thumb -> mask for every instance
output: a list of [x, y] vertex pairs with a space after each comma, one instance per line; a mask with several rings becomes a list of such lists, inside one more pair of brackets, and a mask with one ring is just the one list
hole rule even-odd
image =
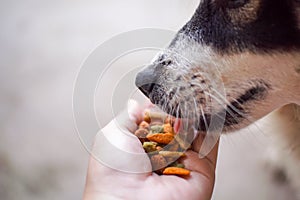
[[137, 137], [135, 137], [132, 133], [136, 128], [136, 123], [139, 119], [143, 110], [136, 102], [130, 100], [128, 107], [128, 111], [123, 112], [119, 115], [106, 126], [101, 130], [97, 134], [95, 140], [94, 146], [92, 152], [93, 157], [102, 164], [112, 169], [125, 172], [134, 173], [144, 173], [151, 172], [152, 170], [150, 161], [141, 144]]

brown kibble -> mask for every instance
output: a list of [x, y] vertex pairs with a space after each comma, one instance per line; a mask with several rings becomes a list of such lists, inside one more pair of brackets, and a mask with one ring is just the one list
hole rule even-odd
[[177, 162], [175, 161], [179, 158], [165, 157], [166, 160], [168, 164], [173, 164], [171, 163]]
[[174, 140], [166, 146], [166, 149], [169, 151], [178, 151], [179, 147], [179, 143], [178, 145], [177, 141]]
[[172, 151], [161, 151], [160, 150], [159, 155], [161, 155], [165, 157], [179, 158], [186, 155], [185, 154], [184, 152]]
[[166, 160], [163, 156], [159, 155], [153, 155], [150, 159], [152, 165], [152, 169], [155, 170], [161, 169], [167, 166], [167, 164]]
[[145, 111], [144, 116], [144, 121], [148, 123], [150, 123], [151, 122], [150, 113], [149, 111]]
[[149, 133], [150, 132], [146, 129], [143, 129], [142, 128], [138, 129], [136, 132], [135, 130], [135, 134], [138, 138], [143, 139], [144, 138], [145, 139]]
[[171, 124], [168, 123], [163, 125], [163, 129], [164, 133], [172, 133], [173, 134], [174, 133], [173, 126], [172, 128]]
[[139, 128], [142, 129], [148, 129], [149, 127], [149, 123], [145, 121], [143, 121], [139, 124]]
[[163, 122], [166, 117], [166, 114], [159, 112], [152, 112], [148, 110], [146, 110], [144, 114], [144, 121], [145, 121], [149, 123], [152, 121], [152, 122], [155, 121], [161, 121]]
[[190, 171], [186, 169], [177, 167], [168, 167], [164, 169], [163, 174], [166, 175], [173, 175], [186, 176], [190, 175]]
[[145, 110], [144, 115], [144, 120], [139, 125], [139, 129], [135, 133], [142, 143], [145, 151], [148, 155], [150, 159], [153, 171], [158, 174], [185, 176], [190, 174], [189, 170], [184, 169], [184, 165], [179, 162], [178, 159], [183, 156], [185, 156], [184, 152], [180, 152], [181, 149], [186, 149], [191, 145], [188, 142], [188, 135], [175, 133], [173, 125], [175, 124], [175, 118], [164, 113], [155, 111]]
[[174, 135], [170, 133], [157, 133], [153, 134], [148, 134], [147, 137], [148, 140], [163, 144], [167, 144], [171, 142], [174, 138]]

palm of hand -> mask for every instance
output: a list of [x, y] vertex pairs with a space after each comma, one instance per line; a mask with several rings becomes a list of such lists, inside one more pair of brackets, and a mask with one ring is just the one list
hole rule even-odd
[[[103, 200], [117, 199], [134, 200], [134, 199], [141, 200], [154, 199], [158, 200], [163, 199], [168, 199], [209, 200], [212, 194], [214, 183], [217, 152], [217, 145], [209, 155], [203, 159], [199, 159], [198, 155], [196, 151], [201, 143], [202, 139], [199, 136], [193, 146], [193, 150], [186, 151], [186, 157], [182, 159], [183, 164], [191, 171], [191, 175], [187, 177], [170, 176], [166, 175], [160, 176], [154, 173], [148, 173], [136, 174], [119, 171], [106, 166], [91, 156], [87, 177], [87, 180], [84, 195], [84, 200]], [[134, 108], [132, 112], [131, 120], [125, 118], [122, 122], [124, 128], [131, 132], [135, 129], [135, 125], [141, 115], [141, 109]], [[124, 144], [131, 143], [132, 148], [140, 152], [144, 150], [136, 137], [130, 141], [124, 141]], [[117, 128], [112, 124], [108, 125], [109, 132], [118, 132]], [[127, 163], [135, 162], [129, 158]], [[97, 138], [95, 143], [97, 144]]]

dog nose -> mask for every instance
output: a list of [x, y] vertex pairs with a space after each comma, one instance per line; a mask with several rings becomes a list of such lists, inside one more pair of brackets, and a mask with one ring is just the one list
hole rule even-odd
[[143, 93], [144, 93], [148, 98], [153, 89], [156, 84], [156, 77], [154, 71], [154, 70], [147, 68], [146, 69], [138, 73], [136, 77], [135, 83], [136, 85], [141, 91]]

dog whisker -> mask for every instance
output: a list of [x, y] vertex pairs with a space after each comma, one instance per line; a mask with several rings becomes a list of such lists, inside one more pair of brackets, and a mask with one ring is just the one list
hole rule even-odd
[[201, 115], [202, 115], [205, 127], [205, 130], [208, 130], [208, 126], [207, 122], [203, 109], [202, 105], [200, 104]]
[[209, 93], [205, 92], [206, 93], [214, 99], [225, 109], [226, 113], [228, 113], [236, 123], [240, 122], [238, 121], [238, 117], [229, 109], [228, 108], [226, 104], [224, 105], [225, 102], [221, 99], [220, 99], [214, 95]]
[[[240, 115], [246, 118], [247, 116], [243, 113], [241, 112], [228, 101], [224, 96], [219, 93], [216, 89], [212, 88], [212, 89], [227, 105], [228, 106], [235, 112]], [[241, 106], [241, 107], [243, 106], [239, 103]], [[237, 102], [236, 99], [235, 101]]]

